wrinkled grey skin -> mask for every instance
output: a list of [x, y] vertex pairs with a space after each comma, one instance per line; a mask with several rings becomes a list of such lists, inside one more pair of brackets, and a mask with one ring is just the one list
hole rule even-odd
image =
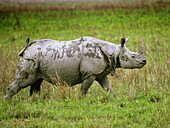
[[40, 92], [40, 86], [43, 80], [53, 83], [53, 79], [57, 74], [67, 83], [72, 86], [77, 84], [82, 83], [81, 90], [84, 95], [87, 91], [94, 81], [94, 80], [98, 81], [101, 86], [108, 91], [113, 92], [112, 88], [107, 76], [110, 72], [113, 76], [115, 72], [115, 68], [123, 68], [127, 69], [142, 68], [146, 63], [146, 59], [143, 53], [142, 46], [139, 52], [133, 52], [128, 49], [124, 44], [128, 39], [121, 38], [121, 44], [119, 45], [104, 41], [91, 37], [83, 37], [78, 39], [69, 41], [58, 41], [47, 39], [40, 40], [34, 41], [29, 44], [28, 45], [29, 39], [27, 39], [27, 43], [24, 49], [19, 54], [21, 57], [19, 66], [17, 67], [16, 76], [16, 80], [11, 83], [8, 87], [8, 92], [4, 99], [12, 98], [12, 96], [18, 92], [23, 88], [31, 86], [30, 93], [32, 96], [33, 92]]

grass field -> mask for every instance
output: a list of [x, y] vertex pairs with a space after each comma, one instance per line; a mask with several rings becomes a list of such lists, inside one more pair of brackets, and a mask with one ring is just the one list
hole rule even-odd
[[[160, 6], [154, 7], [124, 9], [120, 8], [108, 9], [99, 9], [83, 10], [79, 9], [75, 10], [56, 10], [17, 12], [0, 12], [0, 109], [0, 127], [107, 127], [127, 127], [131, 128], [146, 127], [157, 127], [166, 128], [170, 127], [169, 107], [170, 103], [169, 98], [170, 91], [169, 87], [170, 83], [170, 38], [170, 5], [164, 6]], [[130, 37], [129, 41], [126, 45], [131, 51], [138, 51], [140, 45], [141, 43], [144, 47], [145, 54], [147, 58], [147, 65], [139, 70], [133, 70], [117, 69], [116, 73], [113, 77], [109, 76], [115, 94], [114, 98], [111, 94], [104, 91], [97, 82], [92, 85], [86, 97], [82, 97], [80, 91], [80, 84], [73, 87], [57, 87], [46, 82], [45, 81], [41, 87], [41, 95], [36, 94], [31, 97], [29, 95], [29, 87], [21, 90], [19, 93], [14, 96], [12, 100], [6, 101], [2, 98], [6, 95], [7, 87], [15, 78], [15, 74], [16, 68], [19, 63], [19, 58], [18, 54], [25, 45], [25, 40], [30, 37], [31, 41], [46, 38], [58, 40], [70, 40], [85, 36], [90, 36], [118, 44], [120, 43], [120, 40], [123, 35]]]

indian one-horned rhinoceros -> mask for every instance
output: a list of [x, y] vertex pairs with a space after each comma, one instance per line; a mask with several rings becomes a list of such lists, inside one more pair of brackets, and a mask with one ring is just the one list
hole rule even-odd
[[15, 94], [21, 90], [21, 89], [26, 87], [31, 86], [30, 91], [31, 96], [33, 92], [40, 92], [40, 86], [43, 80], [53, 83], [52, 78], [56, 77], [56, 73], [64, 81], [72, 86], [77, 84], [82, 83], [81, 90], [83, 94], [86, 94], [89, 88], [95, 80], [105, 89], [112, 92], [112, 88], [107, 76], [110, 72], [113, 76], [115, 72], [115, 68], [122, 68], [127, 69], [142, 68], [146, 63], [146, 59], [143, 52], [142, 45], [139, 52], [133, 52], [128, 49], [125, 45], [128, 39], [121, 38], [121, 44], [117, 45], [106, 41], [101, 40], [91, 37], [84, 37], [69, 41], [58, 41], [47, 39], [45, 39], [34, 41], [29, 44], [29, 37], [27, 40], [26, 46], [19, 54], [21, 57], [19, 66], [17, 67], [16, 76], [16, 80], [11, 83], [8, 87], [8, 90], [6, 98], [11, 98]]

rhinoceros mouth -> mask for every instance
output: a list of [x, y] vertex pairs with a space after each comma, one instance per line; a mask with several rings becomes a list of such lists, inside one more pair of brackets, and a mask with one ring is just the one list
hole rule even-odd
[[147, 64], [143, 62], [141, 62], [139, 68], [138, 66], [139, 69], [143, 67], [143, 66]]
[[141, 62], [138, 64], [145, 65], [146, 65], [146, 62]]
[[136, 68], [141, 69], [145, 64], [146, 66], [146, 62], [140, 62], [135, 66], [130, 69], [132, 69]]

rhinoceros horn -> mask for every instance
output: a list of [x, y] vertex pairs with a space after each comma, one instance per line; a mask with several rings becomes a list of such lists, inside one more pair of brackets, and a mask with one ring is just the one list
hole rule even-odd
[[143, 45], [140, 45], [140, 49], [138, 53], [143, 54]]

